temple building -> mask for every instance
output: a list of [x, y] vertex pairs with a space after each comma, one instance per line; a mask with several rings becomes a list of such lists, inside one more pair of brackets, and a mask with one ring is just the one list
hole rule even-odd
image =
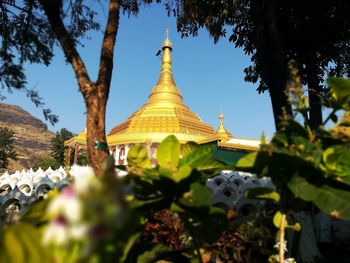
[[[162, 46], [162, 64], [158, 81], [150, 93], [147, 102], [133, 113], [123, 122], [112, 128], [107, 137], [107, 141], [111, 154], [115, 157], [117, 164], [121, 165], [126, 164], [126, 159], [129, 148], [136, 143], [140, 143], [144, 144], [148, 147], [150, 157], [153, 157], [157, 147], [160, 142], [169, 135], [175, 135], [181, 144], [189, 141], [193, 141], [199, 144], [212, 144], [214, 151], [218, 158], [228, 163], [231, 163], [238, 159], [247, 152], [259, 149], [259, 141], [255, 140], [242, 139], [234, 138], [225, 128], [223, 124], [223, 115], [221, 111], [219, 118], [219, 128], [215, 131], [212, 126], [202, 121], [199, 116], [195, 113], [183, 102], [183, 98], [179, 89], [175, 83], [172, 68], [172, 44], [167, 34]], [[64, 143], [70, 148], [75, 150], [75, 156], [77, 156], [78, 151], [86, 146], [86, 131]]]

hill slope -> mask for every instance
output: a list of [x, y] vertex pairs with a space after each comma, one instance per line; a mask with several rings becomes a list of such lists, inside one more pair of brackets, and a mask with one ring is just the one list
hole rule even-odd
[[10, 165], [8, 170], [12, 172], [16, 170], [29, 169], [38, 159], [49, 156], [50, 148], [50, 141], [54, 134], [53, 132], [49, 131], [46, 124], [18, 106], [0, 103], [0, 127], [6, 127], [12, 129], [15, 133], [15, 148], [18, 154], [18, 161], [11, 161]]

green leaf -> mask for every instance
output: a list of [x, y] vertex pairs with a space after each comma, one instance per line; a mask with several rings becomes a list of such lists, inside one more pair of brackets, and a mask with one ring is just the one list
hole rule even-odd
[[144, 253], [137, 258], [137, 263], [152, 263], [157, 261], [155, 260], [159, 260], [161, 256], [167, 253], [170, 253], [171, 249], [170, 248], [163, 245], [155, 245], [152, 250], [144, 252]]
[[199, 145], [196, 143], [192, 141], [186, 143], [182, 145], [181, 146], [181, 150], [180, 148], [181, 154], [182, 158], [183, 157], [194, 151], [194, 150], [198, 148]]
[[[279, 211], [277, 211], [274, 216], [273, 218], [273, 222], [275, 226], [275, 227], [279, 229], [281, 225], [283, 218], [283, 214]], [[289, 228], [294, 230], [296, 231], [300, 231], [301, 229], [301, 227], [300, 223], [296, 223], [293, 225], [289, 225], [285, 216], [285, 223], [284, 221], [285, 228]]]
[[212, 147], [209, 145], [203, 145], [205, 146], [200, 146], [189, 153], [182, 158], [180, 164], [189, 166], [192, 168], [196, 168], [200, 165], [205, 163], [212, 155]]
[[250, 153], [241, 158], [236, 164], [235, 169], [255, 173], [260, 173], [264, 167], [267, 163], [269, 157], [266, 152], [260, 151], [261, 152], [256, 152]]
[[279, 202], [280, 198], [280, 194], [275, 191], [269, 188], [260, 187], [258, 188], [249, 189], [247, 196], [248, 199], [255, 199], [272, 200], [276, 202]]
[[255, 163], [258, 153], [259, 152], [254, 152], [249, 154], [248, 154], [243, 157], [238, 161], [236, 165], [237, 169], [252, 168], [254, 167]]
[[332, 97], [341, 104], [343, 108], [349, 110], [350, 108], [350, 79], [331, 77], [327, 79], [327, 82], [332, 91]]
[[173, 175], [173, 171], [167, 168], [161, 167], [159, 167], [159, 174], [162, 176], [164, 176], [174, 181], [175, 181], [175, 179]]
[[350, 186], [350, 174], [349, 176], [345, 176], [339, 177], [334, 178], [335, 180], [342, 183]]
[[337, 145], [332, 147], [327, 148], [323, 153], [323, 159], [324, 167], [326, 168], [326, 172], [330, 173], [333, 176], [338, 176], [340, 177], [345, 176], [349, 176], [350, 174], [350, 149], [349, 145], [343, 145], [345, 144], [341, 145]]
[[211, 200], [211, 195], [209, 189], [205, 186], [197, 182], [190, 185], [190, 191], [187, 192], [183, 194], [183, 196], [180, 200], [181, 204], [186, 206], [187, 207], [198, 209], [209, 209], [210, 204]]
[[282, 222], [283, 216], [283, 214], [279, 211], [277, 211], [274, 216], [273, 218], [273, 222], [276, 228], [280, 228]]
[[134, 245], [139, 239], [141, 235], [141, 233], [139, 232], [130, 236], [129, 238], [124, 244], [123, 254], [121, 258], [120, 257], [120, 262], [124, 262], [127, 258], [129, 253]]
[[2, 229], [0, 235], [0, 242], [1, 246], [0, 261], [2, 263], [8, 262], [21, 263], [26, 263], [47, 262], [47, 256], [46, 252], [42, 246], [40, 241], [41, 237], [40, 233], [37, 229], [30, 225], [21, 223], [20, 224], [8, 226]]
[[183, 180], [184, 179], [186, 179], [189, 175], [190, 177], [191, 171], [192, 173], [192, 168], [188, 166], [183, 166], [181, 167], [180, 167], [177, 171], [173, 173], [173, 180], [174, 178], [175, 182], [179, 182]]
[[301, 227], [300, 223], [296, 223], [293, 225], [286, 225], [286, 228], [289, 228], [295, 230], [293, 231], [298, 231], [299, 232], [300, 231], [302, 227]]
[[215, 159], [211, 158], [206, 161], [206, 162], [199, 165], [195, 168], [199, 171], [203, 171], [217, 169], [223, 170], [226, 166], [221, 162]]
[[135, 144], [135, 145], [131, 147], [128, 153], [127, 159], [129, 167], [130, 166], [134, 166], [145, 169], [153, 167], [152, 166], [151, 161], [148, 156], [147, 150], [141, 145], [139, 144]]
[[162, 167], [172, 170], [176, 169], [179, 163], [180, 148], [180, 144], [176, 137], [174, 135], [170, 135], [161, 142], [157, 149], [157, 153], [156, 153], [158, 164]]
[[293, 192], [295, 196], [304, 200], [312, 202], [321, 210], [327, 214], [339, 218], [349, 220], [350, 218], [350, 192], [341, 190], [325, 185], [317, 187], [311, 184], [305, 179], [295, 174], [291, 179], [288, 184], [289, 189]]
[[173, 202], [170, 207], [170, 210], [175, 213], [182, 213], [186, 211], [180, 207], [180, 206]]

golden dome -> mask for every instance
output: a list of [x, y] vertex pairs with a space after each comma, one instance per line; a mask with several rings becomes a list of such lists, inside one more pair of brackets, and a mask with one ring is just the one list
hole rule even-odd
[[215, 135], [215, 132], [211, 126], [205, 123], [183, 103], [183, 98], [179, 90], [176, 86], [173, 76], [172, 69], [172, 60], [171, 55], [172, 45], [167, 33], [166, 38], [163, 43], [162, 47], [163, 53], [161, 70], [159, 79], [148, 97], [148, 101], [143, 106], [137, 110], [124, 122], [112, 129], [107, 138], [108, 145], [149, 142], [159, 142], [169, 135], [174, 134], [182, 144], [188, 141], [193, 141], [197, 142], [201, 141], [209, 136]]

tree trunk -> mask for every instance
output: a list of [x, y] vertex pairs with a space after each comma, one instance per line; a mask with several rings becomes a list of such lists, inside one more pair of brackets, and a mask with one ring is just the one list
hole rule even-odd
[[310, 57], [305, 64], [306, 68], [305, 70], [306, 72], [306, 76], [308, 87], [309, 105], [310, 109], [309, 116], [310, 122], [309, 124], [311, 129], [315, 130], [316, 129], [320, 126], [322, 125], [322, 106], [320, 96], [322, 91], [322, 87], [320, 85], [320, 81], [318, 77], [318, 68], [316, 64], [316, 61]]
[[72, 66], [76, 76], [80, 90], [83, 95], [87, 111], [87, 118], [86, 122], [87, 132], [87, 145], [90, 164], [94, 169], [97, 176], [102, 176], [103, 161], [109, 155], [108, 147], [100, 148], [95, 146], [95, 142], [101, 143], [106, 145], [105, 122], [106, 106], [108, 98], [112, 75], [113, 65], [114, 49], [119, 23], [120, 5], [119, 0], [110, 0], [108, 16], [105, 30], [101, 48], [98, 77], [96, 82], [91, 81], [85, 65], [76, 48], [76, 44], [68, 33], [60, 15], [63, 2], [59, 0], [39, 0], [47, 16], [51, 26], [61, 46], [68, 61]]
[[105, 87], [101, 85], [95, 87], [96, 93], [92, 96], [86, 96], [85, 101], [87, 112], [87, 118], [86, 122], [87, 132], [87, 145], [89, 156], [90, 161], [90, 165], [94, 168], [96, 173], [98, 176], [102, 175], [102, 165], [104, 160], [108, 155], [108, 148], [100, 148], [96, 147], [96, 142], [101, 143], [106, 143], [105, 126], [105, 121], [106, 107], [108, 95], [105, 91]]
[[285, 114], [291, 116], [291, 107], [288, 101], [288, 97], [287, 92], [288, 88], [287, 84], [288, 76], [288, 70], [286, 58], [280, 41], [278, 30], [278, 25], [276, 15], [275, 4], [273, 0], [267, 0], [265, 1], [252, 1], [252, 13], [254, 21], [254, 27], [256, 38], [256, 47], [258, 59], [262, 66], [262, 80], [266, 82], [269, 90], [274, 116], [276, 130], [280, 130], [280, 122]]

